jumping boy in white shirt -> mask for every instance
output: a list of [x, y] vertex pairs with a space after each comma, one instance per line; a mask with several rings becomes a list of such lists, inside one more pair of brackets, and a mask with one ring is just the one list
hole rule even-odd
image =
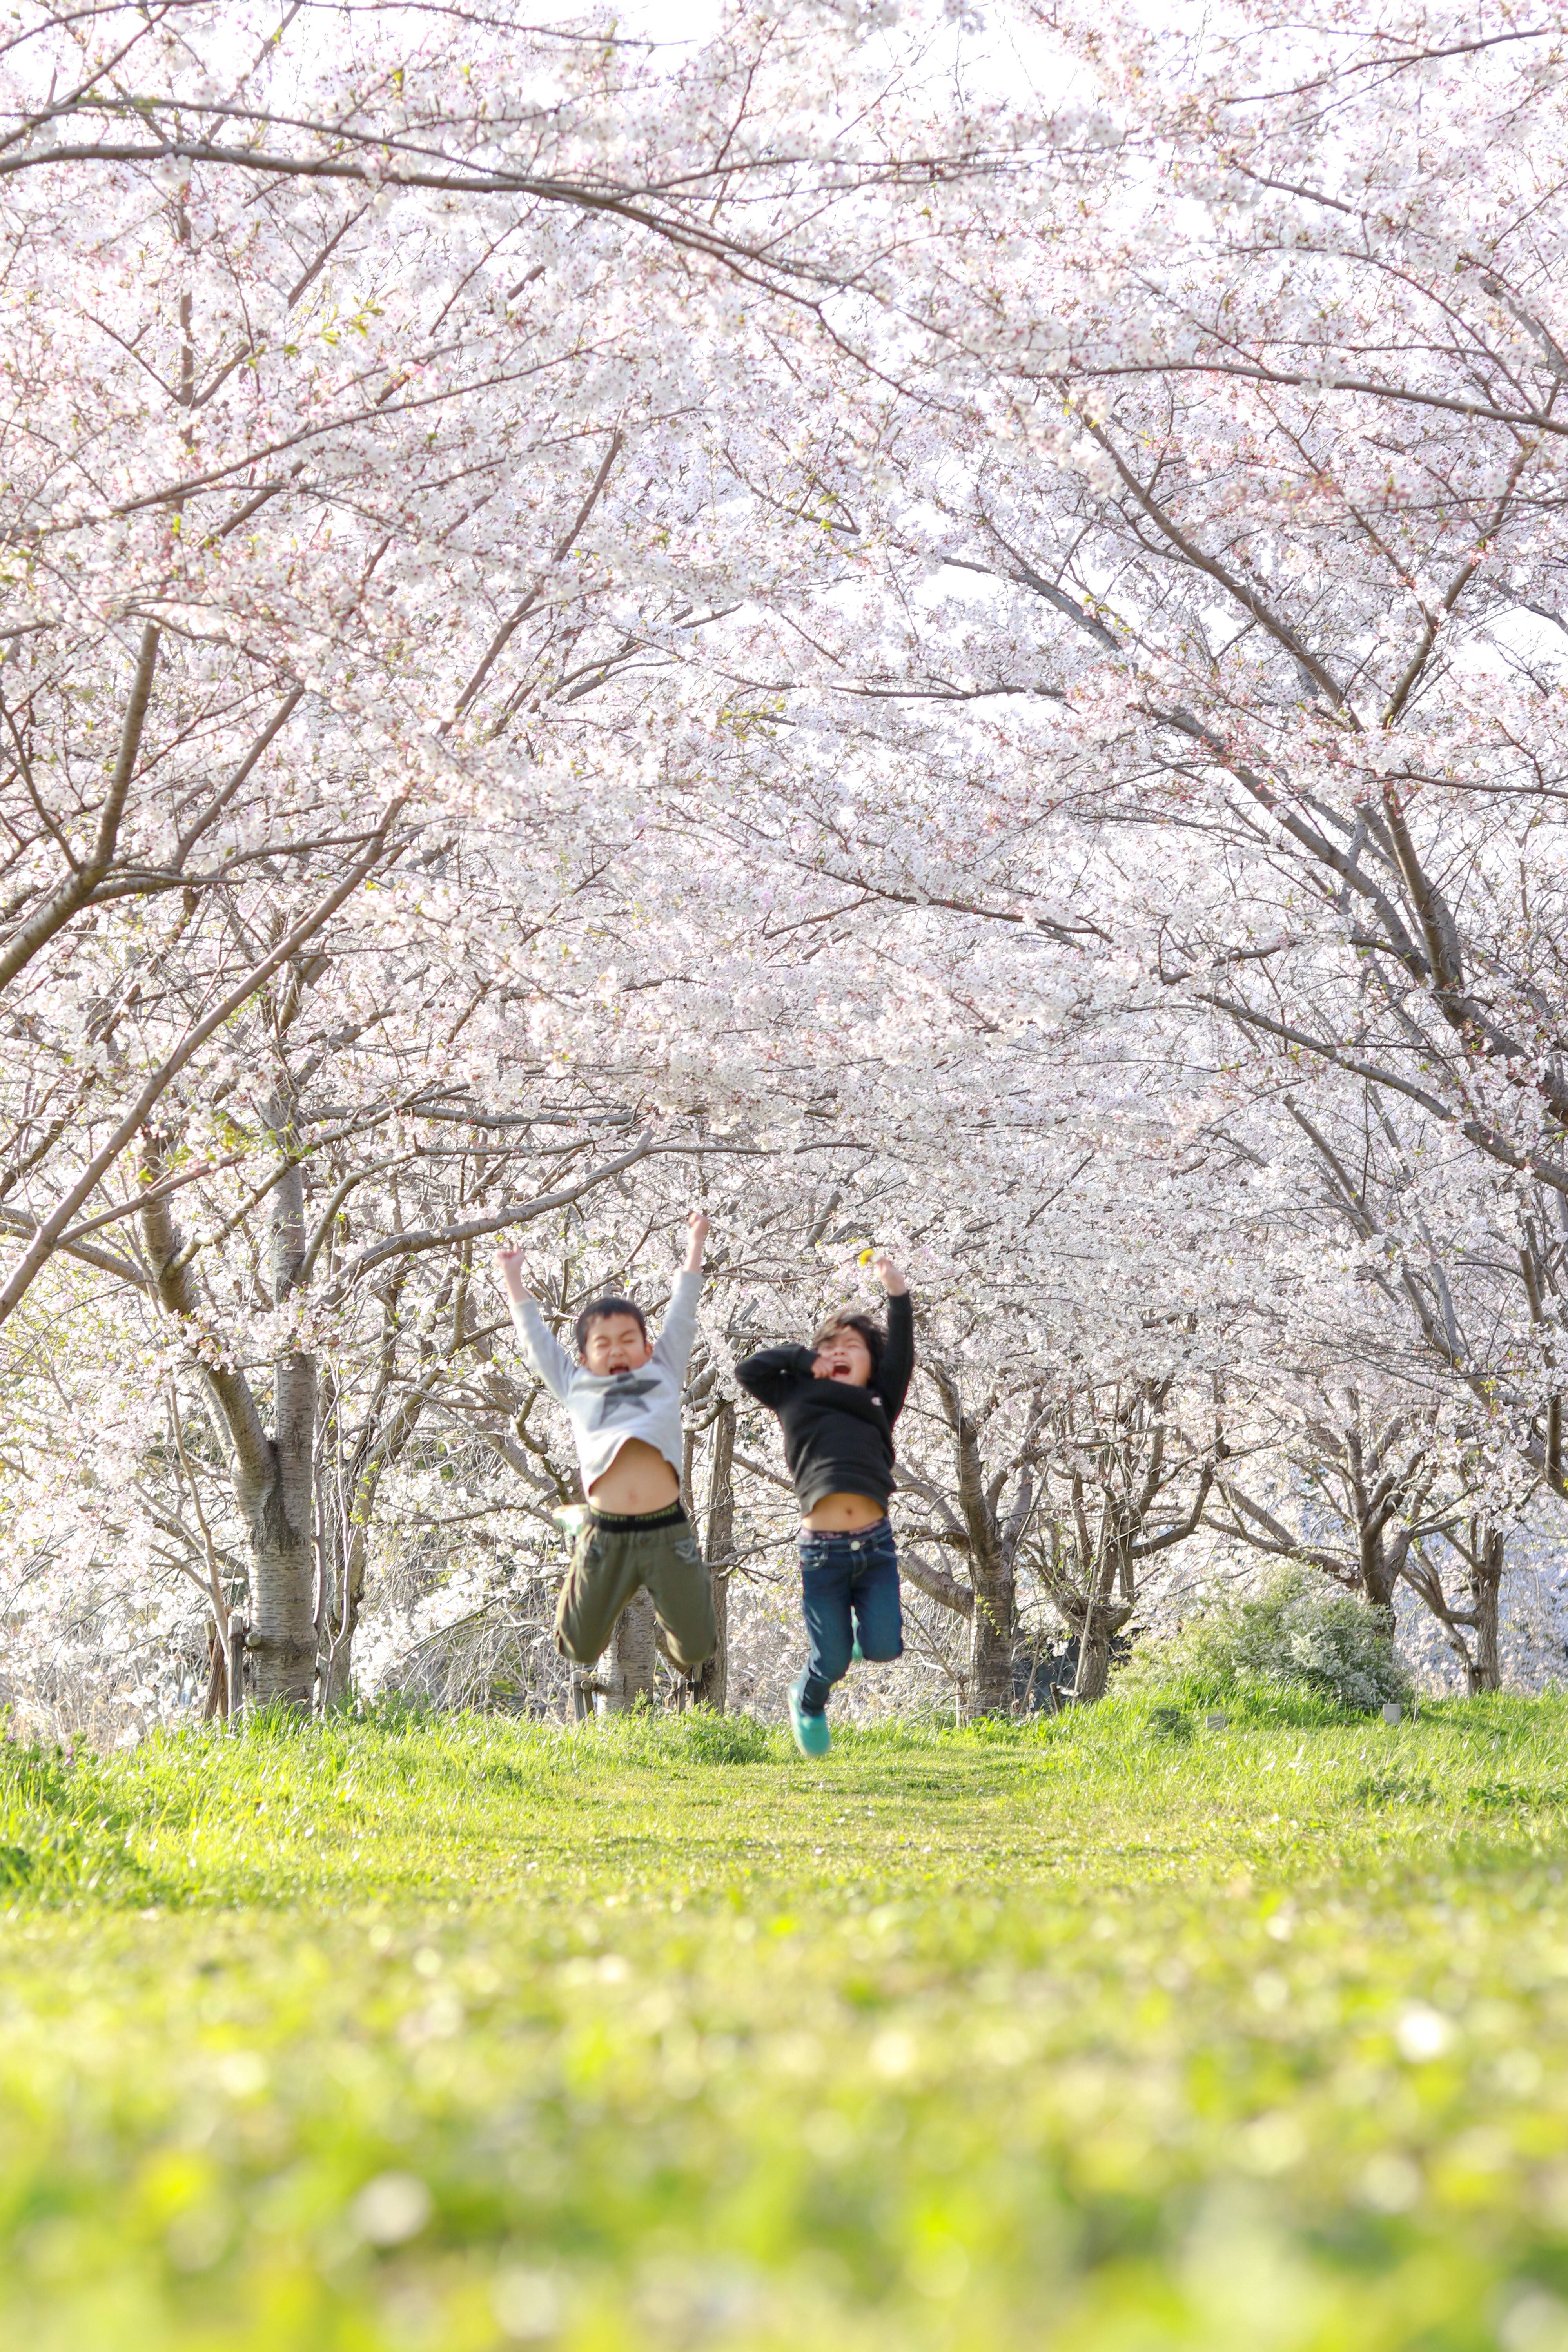
[[585, 1665], [598, 1659], [621, 1612], [640, 1587], [647, 1586], [673, 1660], [691, 1672], [713, 1652], [717, 1637], [710, 1578], [679, 1498], [682, 1386], [694, 1333], [709, 1219], [696, 1211], [689, 1216], [689, 1244], [657, 1341], [650, 1339], [643, 1311], [630, 1299], [610, 1295], [593, 1300], [575, 1319], [576, 1360], [552, 1335], [536, 1303], [521, 1287], [521, 1250], [501, 1248], [495, 1258], [523, 1350], [536, 1374], [570, 1415], [590, 1517], [579, 1538], [559, 1601], [554, 1630], [559, 1651]]

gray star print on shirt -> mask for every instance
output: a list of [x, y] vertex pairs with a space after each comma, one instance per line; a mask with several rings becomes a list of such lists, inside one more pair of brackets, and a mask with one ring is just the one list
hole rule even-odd
[[657, 1379], [640, 1379], [628, 1374], [603, 1395], [596, 1419], [596, 1426], [602, 1427], [626, 1415], [637, 1418], [644, 1410], [639, 1400], [660, 1386]]

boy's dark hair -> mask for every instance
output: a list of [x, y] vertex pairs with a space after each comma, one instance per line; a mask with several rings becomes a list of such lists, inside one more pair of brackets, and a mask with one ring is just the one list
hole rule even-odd
[[811, 1344], [814, 1354], [819, 1352], [826, 1342], [837, 1333], [847, 1330], [857, 1331], [866, 1341], [871, 1362], [870, 1385], [874, 1387], [879, 1378], [883, 1353], [887, 1341], [887, 1331], [871, 1316], [861, 1311], [843, 1311], [828, 1316], [814, 1335]]
[[634, 1301], [620, 1296], [605, 1295], [590, 1302], [577, 1316], [574, 1326], [577, 1350], [580, 1357], [584, 1353], [589, 1327], [595, 1321], [624, 1314], [635, 1318], [645, 1339], [647, 1335], [647, 1320], [643, 1311]]

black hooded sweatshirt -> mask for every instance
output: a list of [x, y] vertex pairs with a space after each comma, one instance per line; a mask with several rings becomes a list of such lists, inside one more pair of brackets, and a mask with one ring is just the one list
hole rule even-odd
[[778, 1414], [782, 1424], [785, 1456], [802, 1510], [807, 1512], [830, 1493], [846, 1492], [865, 1496], [886, 1507], [895, 1486], [892, 1428], [903, 1406], [913, 1370], [912, 1302], [907, 1292], [889, 1297], [889, 1330], [879, 1366], [868, 1387], [813, 1377], [814, 1350], [801, 1346], [760, 1350], [736, 1366], [736, 1379], [748, 1392]]

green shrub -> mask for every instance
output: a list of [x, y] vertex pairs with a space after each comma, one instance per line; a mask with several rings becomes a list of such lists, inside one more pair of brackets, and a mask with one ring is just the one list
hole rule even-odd
[[1197, 1706], [1295, 1694], [1350, 1713], [1373, 1713], [1387, 1701], [1408, 1701], [1411, 1683], [1384, 1625], [1372, 1609], [1353, 1595], [1329, 1591], [1302, 1567], [1280, 1570], [1263, 1593], [1204, 1612], [1169, 1638], [1142, 1644], [1118, 1679], [1121, 1690]]
[[673, 1716], [641, 1704], [626, 1715], [593, 1720], [563, 1737], [583, 1754], [602, 1750], [606, 1759], [651, 1764], [688, 1762], [702, 1765], [747, 1765], [766, 1761], [776, 1754], [773, 1738], [764, 1724], [743, 1713], [720, 1715], [710, 1708], [698, 1707]]
[[768, 1729], [755, 1718], [743, 1713], [720, 1715], [708, 1708], [697, 1708], [678, 1719], [684, 1750], [703, 1762], [747, 1764], [765, 1760], [772, 1751]]

